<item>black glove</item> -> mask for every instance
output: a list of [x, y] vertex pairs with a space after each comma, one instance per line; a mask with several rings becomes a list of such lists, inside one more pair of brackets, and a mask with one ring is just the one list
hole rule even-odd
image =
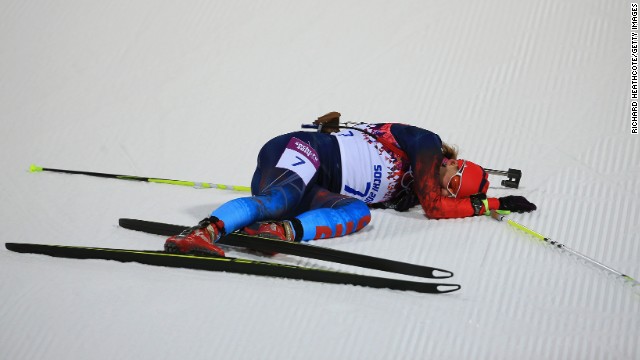
[[499, 210], [508, 210], [508, 211], [521, 213], [526, 212], [530, 212], [537, 209], [536, 205], [530, 202], [522, 196], [505, 196], [507, 197], [502, 197], [498, 199], [500, 203]]
[[371, 204], [370, 207], [376, 209], [393, 209], [399, 212], [404, 212], [415, 206], [419, 203], [419, 199], [411, 189], [407, 188], [401, 191], [396, 197], [390, 200], [380, 203]]

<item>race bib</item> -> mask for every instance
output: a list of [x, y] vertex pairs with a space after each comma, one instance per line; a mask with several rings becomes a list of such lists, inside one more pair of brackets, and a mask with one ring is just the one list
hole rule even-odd
[[[370, 135], [354, 129], [350, 129], [333, 134], [336, 138], [340, 147], [342, 171], [342, 185], [341, 194], [357, 198], [369, 204], [382, 202], [390, 199], [397, 193], [400, 180], [406, 170], [395, 154], [385, 150], [382, 144]], [[360, 125], [355, 127], [371, 132], [376, 130], [376, 125]]]
[[281, 156], [276, 166], [276, 167], [291, 170], [301, 177], [305, 184], [307, 185], [316, 172], [320, 165], [319, 158], [315, 149], [314, 149], [308, 144], [299, 139], [293, 137], [289, 142], [285, 150]]

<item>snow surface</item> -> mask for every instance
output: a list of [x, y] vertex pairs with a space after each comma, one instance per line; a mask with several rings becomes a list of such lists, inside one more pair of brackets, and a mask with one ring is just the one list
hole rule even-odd
[[[0, 94], [1, 138], [0, 216], [4, 241], [148, 249], [161, 249], [164, 238], [119, 229], [116, 221], [121, 216], [193, 225], [217, 206], [243, 193], [45, 173], [28, 173], [29, 165], [247, 185], [260, 147], [270, 137], [296, 129], [328, 111], [341, 111], [344, 121], [403, 122], [431, 129], [461, 148], [461, 156], [495, 169], [519, 168], [524, 174], [520, 190], [503, 189], [493, 177], [490, 195], [522, 194], [540, 206], [538, 211], [512, 218], [622, 272], [640, 278], [640, 137], [630, 134], [630, 7], [627, 1], [596, 0], [486, 1], [298, 1], [290, 0], [188, 1], [5, 0], [0, 3]], [[374, 210], [372, 224], [356, 235], [321, 242], [323, 246], [450, 269], [463, 290], [443, 296], [90, 260], [57, 259], [0, 250], [0, 359], [636, 359], [640, 358], [640, 294], [617, 278], [506, 225], [482, 217], [441, 221], [426, 220], [417, 209], [408, 213]], [[275, 261], [382, 275], [377, 272], [279, 255]], [[251, 256], [234, 250], [230, 255]]]

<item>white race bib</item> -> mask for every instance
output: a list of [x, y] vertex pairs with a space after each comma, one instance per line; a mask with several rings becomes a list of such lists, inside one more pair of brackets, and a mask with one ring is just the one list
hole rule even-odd
[[[384, 149], [382, 144], [372, 137], [358, 130], [347, 129], [334, 134], [340, 146], [342, 173], [342, 183], [341, 194], [357, 198], [367, 203], [376, 203], [390, 200], [397, 191], [398, 184], [405, 171], [398, 171], [397, 161], [393, 155]], [[367, 130], [368, 125], [359, 125], [355, 127]]]
[[277, 167], [291, 170], [301, 177], [305, 184], [307, 185], [316, 172], [320, 165], [318, 156], [316, 150], [312, 148], [309, 144], [297, 138], [293, 137], [289, 142], [285, 150], [281, 156], [276, 166]]

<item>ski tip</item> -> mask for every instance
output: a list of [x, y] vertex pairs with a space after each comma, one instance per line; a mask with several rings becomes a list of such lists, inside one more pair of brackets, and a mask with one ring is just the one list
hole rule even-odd
[[449, 278], [453, 276], [454, 274], [451, 272], [447, 270], [439, 269], [433, 269], [431, 275], [432, 278], [440, 279]]
[[439, 293], [448, 293], [456, 291], [461, 289], [461, 285], [457, 284], [441, 284], [437, 286], [437, 289]]
[[29, 171], [32, 172], [41, 172], [43, 171], [43, 167], [40, 167], [34, 164], [31, 164], [30, 167]]

